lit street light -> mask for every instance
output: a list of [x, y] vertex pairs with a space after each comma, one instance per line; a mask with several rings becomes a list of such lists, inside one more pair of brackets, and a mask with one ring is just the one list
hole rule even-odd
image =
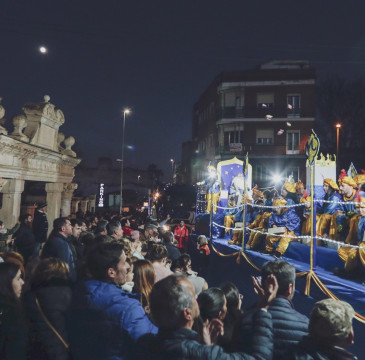
[[174, 174], [174, 159], [171, 158], [170, 160], [172, 169], [172, 180], [173, 182]]
[[122, 197], [123, 187], [123, 177], [124, 159], [124, 148], [125, 130], [125, 125], [126, 115], [129, 114], [130, 114], [130, 110], [127, 108], [123, 110], [123, 126], [122, 145], [121, 166], [121, 176], [120, 195], [120, 214], [122, 214], [122, 209], [123, 201]]

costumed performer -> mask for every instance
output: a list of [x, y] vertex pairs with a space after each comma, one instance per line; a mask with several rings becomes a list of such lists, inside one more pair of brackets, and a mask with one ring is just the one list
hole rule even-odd
[[210, 162], [207, 168], [208, 170], [208, 178], [202, 181], [203, 182], [198, 182], [197, 185], [206, 185], [206, 195], [207, 205], [206, 212], [210, 214], [212, 205], [213, 203], [213, 213], [215, 214], [217, 211], [217, 205], [220, 193], [221, 188], [220, 183], [218, 177], [217, 170]]
[[234, 196], [236, 205], [237, 204], [241, 204], [242, 203], [242, 199], [244, 192], [244, 179], [243, 174], [244, 173], [240, 172], [233, 178], [231, 185], [230, 186], [230, 195]]
[[[288, 247], [290, 242], [294, 240], [291, 236], [300, 235], [300, 225], [301, 221], [294, 208], [280, 207], [275, 209], [274, 210], [269, 221], [269, 228], [284, 227], [285, 229], [283, 235], [267, 235], [266, 240], [266, 245], [263, 254], [267, 254], [272, 255], [277, 258], [279, 258], [284, 254]], [[274, 199], [273, 206], [283, 206], [287, 205], [287, 201], [284, 198]], [[274, 252], [274, 245], [277, 241], [279, 244]]]
[[355, 277], [364, 277], [365, 271], [365, 240], [364, 236], [365, 226], [365, 192], [361, 191], [354, 200], [360, 204], [356, 205], [360, 214], [360, 217], [357, 228], [358, 229], [357, 234], [358, 246], [363, 248], [342, 247], [338, 250], [338, 254], [345, 264], [345, 271], [347, 275]]
[[295, 188], [297, 196], [298, 202], [300, 202], [300, 200], [302, 197], [304, 193], [305, 189], [303, 182], [299, 179], [297, 183], [295, 184]]
[[355, 245], [357, 242], [357, 227], [360, 216], [357, 211], [354, 202], [356, 191], [357, 184], [352, 178], [347, 175], [345, 170], [341, 170], [340, 176], [338, 181], [340, 186], [340, 191], [342, 198], [343, 203], [341, 204], [340, 209], [336, 213], [337, 216], [336, 219], [338, 227], [337, 226], [337, 231], [341, 233], [345, 236], [347, 230], [347, 235], [344, 243]]
[[228, 208], [225, 208], [223, 212], [225, 216], [224, 217], [225, 237], [230, 236], [232, 232], [232, 228], [234, 224], [235, 218], [234, 214], [235, 216], [240, 210], [240, 209], [237, 204], [236, 206], [235, 200], [233, 196], [230, 196], [229, 199], [228, 204]]
[[358, 190], [363, 191], [365, 191], [365, 170], [362, 169], [361, 172], [362, 172], [361, 174], [357, 174], [354, 178], [354, 180], [357, 184], [357, 186]]
[[317, 216], [316, 233], [318, 237], [327, 237], [330, 239], [334, 240], [336, 236], [337, 229], [336, 216], [335, 214], [337, 210], [340, 210], [341, 205], [338, 203], [341, 201], [341, 197], [338, 192], [339, 188], [336, 182], [333, 179], [327, 178], [323, 180], [323, 187], [325, 194], [323, 200], [330, 201], [329, 203], [325, 202], [317, 202]]

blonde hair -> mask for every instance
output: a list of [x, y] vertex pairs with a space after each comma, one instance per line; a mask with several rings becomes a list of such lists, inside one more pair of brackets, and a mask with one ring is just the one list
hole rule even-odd
[[50, 257], [41, 260], [37, 265], [34, 270], [31, 277], [31, 285], [42, 283], [54, 278], [67, 280], [69, 275], [69, 268], [67, 264], [63, 261], [57, 258]]
[[207, 239], [205, 235], [200, 235], [198, 238], [199, 243], [202, 247], [202, 245], [207, 245], [208, 243]]

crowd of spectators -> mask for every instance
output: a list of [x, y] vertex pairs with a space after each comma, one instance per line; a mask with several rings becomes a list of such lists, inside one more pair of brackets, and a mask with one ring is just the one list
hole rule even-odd
[[[0, 261], [0, 359], [53, 359], [57, 360], [146, 359], [348, 359], [357, 359], [347, 349], [354, 341], [352, 322], [355, 313], [349, 304], [330, 299], [317, 302], [309, 319], [295, 310], [292, 301], [295, 291], [295, 267], [282, 260], [268, 261], [261, 270], [261, 277], [252, 277], [253, 287], [244, 291], [255, 291], [258, 297], [256, 306], [242, 311], [243, 296], [232, 282], [227, 282], [218, 287], [209, 287], [204, 275], [211, 256], [207, 238], [200, 236], [195, 246], [187, 246], [188, 240], [181, 241], [181, 234], [168, 226], [152, 222], [142, 212], [131, 215], [78, 216], [62, 217], [55, 220], [49, 237], [39, 241], [40, 229], [32, 230], [32, 215], [22, 216], [17, 226], [9, 231], [3, 231]], [[199, 263], [195, 268], [187, 249], [195, 250]]]

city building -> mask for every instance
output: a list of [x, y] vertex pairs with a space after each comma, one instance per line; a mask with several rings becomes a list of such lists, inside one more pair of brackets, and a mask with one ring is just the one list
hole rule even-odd
[[[110, 158], [100, 157], [94, 166], [83, 166], [82, 164], [76, 169], [74, 181], [78, 184], [78, 188], [74, 194], [72, 211], [75, 212], [81, 210], [82, 203], [91, 196], [96, 196], [96, 202], [95, 211], [100, 212], [104, 210], [118, 211], [120, 204], [121, 171], [120, 162]], [[142, 169], [131, 167], [124, 167], [123, 174], [123, 210], [127, 212], [129, 208], [137, 205], [141, 205], [147, 200], [149, 195], [157, 186], [160, 181], [160, 170], [152, 164], [146, 169]], [[79, 203], [75, 202], [79, 199]]]
[[183, 144], [183, 152], [181, 168], [185, 182], [193, 184], [205, 177], [207, 164], [211, 161], [215, 163], [237, 156], [241, 160], [247, 153], [253, 169], [253, 182], [262, 186], [272, 184], [274, 176], [278, 174], [283, 178], [293, 174], [294, 180], [305, 179], [305, 145], [315, 121], [315, 71], [307, 61], [291, 61], [273, 61], [262, 64], [253, 70], [223, 72], [217, 76], [200, 97], [193, 108], [192, 133], [192, 141]]

